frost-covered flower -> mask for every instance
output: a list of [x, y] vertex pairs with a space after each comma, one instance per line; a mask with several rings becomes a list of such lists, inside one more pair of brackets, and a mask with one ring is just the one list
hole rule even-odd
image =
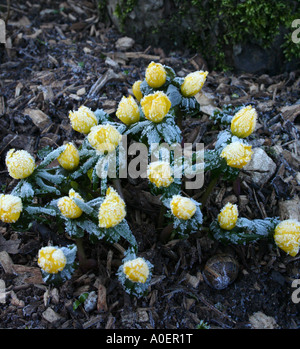
[[124, 124], [129, 125], [138, 122], [140, 118], [140, 114], [138, 106], [136, 102], [132, 96], [127, 97], [123, 96], [118, 106], [116, 113], [116, 115]]
[[153, 88], [158, 88], [162, 86], [166, 81], [167, 76], [166, 71], [162, 64], [153, 62], [151, 62], [146, 69], [145, 78], [148, 85]]
[[78, 150], [74, 144], [73, 143], [70, 143], [66, 144], [66, 149], [61, 153], [57, 159], [60, 165], [65, 169], [71, 171], [77, 168], [79, 164], [80, 158]]
[[47, 246], [40, 249], [38, 253], [38, 264], [41, 269], [45, 272], [51, 274], [56, 274], [64, 269], [65, 266], [67, 262], [67, 259], [62, 250], [56, 247], [51, 246]]
[[92, 147], [101, 153], [109, 152], [114, 151], [120, 142], [122, 138], [122, 136], [119, 132], [114, 126], [109, 124], [93, 126], [88, 136], [88, 140]]
[[166, 94], [160, 91], [158, 91], [153, 94], [150, 94], [144, 97], [141, 101], [141, 106], [143, 111], [146, 118], [151, 121], [157, 123], [161, 122], [169, 111], [171, 107], [171, 103], [169, 99]]
[[126, 261], [123, 265], [123, 271], [126, 276], [130, 281], [135, 282], [145, 283], [147, 281], [149, 274], [149, 267], [147, 263], [143, 258], [139, 257], [137, 258], [132, 260]]
[[135, 82], [132, 87], [132, 91], [136, 99], [139, 101], [143, 98], [143, 95], [141, 91], [140, 86], [142, 82], [143, 81], [139, 80]]
[[167, 187], [175, 180], [172, 176], [172, 171], [169, 163], [168, 162], [160, 161], [156, 161], [154, 162], [153, 162], [148, 165], [147, 174], [148, 178], [151, 183], [155, 184], [156, 187]]
[[221, 228], [227, 230], [231, 230], [235, 227], [238, 217], [238, 210], [237, 205], [231, 204], [232, 203], [227, 203], [222, 209], [219, 214], [217, 219], [219, 224]]
[[16, 196], [8, 194], [0, 194], [0, 220], [6, 223], [15, 223], [19, 218], [23, 208], [22, 202], [20, 198]]
[[181, 91], [183, 96], [186, 97], [192, 97], [196, 95], [202, 88], [206, 80], [208, 73], [207, 71], [197, 71], [191, 73], [186, 76], [182, 85], [181, 86]]
[[242, 168], [251, 160], [251, 155], [252, 157], [253, 152], [250, 145], [246, 145], [238, 141], [234, 141], [236, 142], [231, 143], [224, 148], [221, 153], [220, 156], [226, 160], [228, 166], [241, 169]]
[[299, 251], [300, 243], [300, 222], [294, 219], [289, 219], [280, 222], [275, 229], [274, 239], [277, 246], [287, 253], [292, 256], [296, 256]]
[[171, 211], [173, 215], [180, 219], [187, 220], [191, 218], [195, 214], [196, 210], [196, 206], [194, 202], [190, 199], [179, 195], [174, 195], [170, 203]]
[[69, 113], [69, 117], [71, 124], [72, 128], [76, 131], [87, 135], [92, 127], [97, 125], [98, 121], [93, 111], [89, 108], [85, 106], [81, 106], [77, 111], [70, 111]]
[[126, 216], [125, 203], [116, 191], [110, 186], [107, 190], [105, 199], [100, 206], [98, 217], [99, 219], [99, 228], [110, 228], [115, 226], [119, 224]]
[[29, 177], [33, 172], [35, 168], [35, 161], [31, 154], [24, 150], [21, 150], [15, 151], [15, 149], [10, 149], [7, 154], [5, 160], [9, 175], [15, 179], [23, 179]]
[[250, 105], [243, 108], [236, 113], [231, 121], [231, 130], [232, 134], [240, 138], [244, 138], [250, 136], [248, 135], [252, 134], [255, 129], [257, 117], [257, 113], [255, 109]]
[[79, 217], [82, 215], [82, 211], [76, 204], [72, 198], [76, 198], [82, 201], [84, 201], [82, 197], [76, 192], [75, 193], [74, 189], [70, 189], [69, 194], [69, 196], [65, 196], [59, 199], [57, 203], [57, 205], [63, 216], [70, 219], [74, 219]]

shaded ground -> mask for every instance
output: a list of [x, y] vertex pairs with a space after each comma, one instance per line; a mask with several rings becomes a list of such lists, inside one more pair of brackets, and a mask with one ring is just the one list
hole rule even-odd
[[[0, 328], [120, 328], [193, 329], [203, 320], [212, 328], [251, 328], [250, 318], [254, 313], [261, 312], [274, 319], [266, 326], [282, 328], [300, 328], [299, 306], [291, 301], [291, 280], [300, 278], [299, 257], [289, 257], [269, 242], [261, 242], [244, 246], [224, 246], [210, 239], [203, 233], [192, 236], [186, 240], [174, 240], [162, 245], [155, 226], [160, 208], [140, 190], [147, 190], [145, 183], [123, 182], [128, 211], [127, 218], [139, 244], [139, 253], [154, 265], [154, 274], [149, 295], [142, 299], [129, 298], [114, 275], [121, 261], [120, 251], [101, 242], [94, 245], [86, 244], [87, 254], [98, 261], [97, 268], [87, 273], [77, 270], [72, 279], [56, 289], [42, 284], [37, 266], [37, 251], [51, 241], [59, 244], [67, 241], [67, 236], [60, 236], [34, 229], [26, 233], [11, 231], [10, 227], [1, 223], [0, 251], [7, 251], [11, 259], [5, 267], [0, 265], [0, 277], [7, 293], [0, 306]], [[1, 48], [0, 59], [0, 178], [1, 192], [9, 193], [15, 184], [7, 174], [4, 161], [7, 150], [12, 147], [27, 150], [34, 155], [40, 147], [61, 145], [65, 140], [81, 139], [70, 127], [67, 112], [83, 104], [93, 109], [102, 108], [113, 115], [121, 96], [129, 94], [133, 82], [144, 77], [145, 68], [151, 60], [157, 60], [172, 67], [182, 77], [191, 71], [206, 68], [201, 57], [187, 52], [173, 52], [166, 55], [160, 48], [131, 46], [122, 51], [116, 43], [121, 36], [98, 20], [98, 14], [92, 3], [84, 1], [84, 5], [73, 2], [41, 1], [37, 4], [13, 5], [7, 29], [7, 49]], [[238, 105], [251, 102], [259, 111], [259, 126], [251, 141], [253, 145], [263, 147], [278, 166], [271, 179], [262, 187], [253, 184], [248, 173], [243, 175], [238, 187], [221, 181], [213, 192], [204, 211], [205, 221], [210, 222], [227, 201], [238, 203], [241, 217], [256, 218], [281, 216], [285, 213], [279, 210], [279, 202], [299, 196], [299, 109], [281, 109], [287, 105], [299, 105], [300, 93], [299, 71], [272, 77], [210, 72], [204, 90], [208, 94], [207, 107], [200, 118], [186, 120], [183, 124], [185, 142], [202, 142], [208, 147], [212, 145], [218, 130], [208, 116], [212, 108], [229, 104]], [[237, 280], [221, 292], [209, 287], [203, 279], [202, 273], [206, 260], [218, 252], [229, 252], [234, 255], [240, 266]], [[98, 296], [97, 307], [89, 312], [80, 307], [74, 312], [73, 303], [81, 293], [95, 291]], [[109, 79], [92, 97], [88, 97], [92, 87], [101, 75]], [[39, 110], [46, 114], [37, 120], [30, 110]], [[198, 196], [205, 191], [205, 187], [192, 195]]]

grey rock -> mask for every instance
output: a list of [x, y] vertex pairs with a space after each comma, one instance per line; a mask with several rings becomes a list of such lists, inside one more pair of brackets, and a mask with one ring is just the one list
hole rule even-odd
[[267, 154], [263, 149], [259, 148], [254, 148], [253, 151], [252, 157], [250, 161], [243, 169], [251, 178], [254, 183], [260, 186], [262, 186], [267, 183], [276, 171], [276, 165], [274, 162]]

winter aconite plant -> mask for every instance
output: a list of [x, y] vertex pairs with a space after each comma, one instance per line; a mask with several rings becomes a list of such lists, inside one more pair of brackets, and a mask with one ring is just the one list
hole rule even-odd
[[[209, 72], [196, 70], [185, 77], [178, 77], [172, 67], [151, 61], [146, 70], [144, 79], [136, 81], [132, 87], [132, 95], [122, 96], [114, 116], [110, 116], [101, 109], [93, 110], [83, 105], [69, 112], [69, 122], [75, 133], [82, 135], [80, 140], [73, 139], [58, 147], [40, 149], [35, 156], [24, 150], [9, 149], [5, 160], [9, 176], [17, 182], [11, 193], [0, 193], [0, 218], [2, 222], [11, 224], [13, 228], [28, 231], [35, 221], [48, 225], [54, 230], [65, 234], [71, 242], [65, 246], [44, 246], [38, 251], [37, 261], [45, 283], [59, 284], [71, 278], [77, 265], [84, 270], [94, 265], [86, 256], [82, 240], [86, 238], [92, 243], [113, 244], [124, 256], [116, 274], [125, 291], [131, 295], [141, 297], [147, 294], [155, 267], [152, 263], [139, 255], [139, 245], [127, 219], [128, 209], [121, 179], [141, 177], [148, 184], [149, 192], [160, 200], [161, 208], [156, 230], [162, 242], [173, 237], [185, 238], [200, 231], [207, 231], [210, 237], [224, 243], [238, 244], [265, 239], [272, 239], [275, 245], [293, 257], [298, 253], [300, 244], [300, 223], [294, 220], [280, 221], [277, 217], [251, 220], [239, 216], [238, 206], [228, 202], [220, 211], [217, 217], [204, 228], [204, 212], [209, 194], [220, 179], [235, 181], [244, 166], [250, 162], [253, 154], [252, 146], [247, 139], [254, 133], [258, 116], [256, 110], [250, 105], [235, 108], [228, 106], [221, 111], [216, 111], [212, 118], [221, 128], [213, 148], [207, 149], [203, 147], [194, 152], [183, 147], [182, 122], [189, 116], [200, 117], [200, 106], [195, 97], [200, 92], [206, 81]], [[209, 173], [207, 188], [200, 199], [188, 196], [184, 187], [190, 175], [203, 178], [205, 173]], [[139, 162], [140, 169], [127, 163], [127, 150], [136, 146], [135, 150], [143, 151], [142, 158], [145, 163]], [[192, 188], [198, 190], [201, 186]]]

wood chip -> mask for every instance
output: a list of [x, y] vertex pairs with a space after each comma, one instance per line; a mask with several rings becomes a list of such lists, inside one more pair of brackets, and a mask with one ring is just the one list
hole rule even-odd
[[34, 109], [26, 108], [24, 112], [24, 115], [28, 115], [31, 119], [34, 124], [41, 130], [43, 130], [51, 121], [51, 120], [48, 115], [45, 114], [45, 113], [38, 109]]
[[98, 290], [97, 307], [97, 311], [107, 311], [108, 309], [106, 298], [106, 287], [104, 285], [100, 284], [98, 286]]
[[121, 76], [115, 73], [112, 69], [108, 69], [105, 74], [101, 75], [98, 79], [92, 86], [89, 92], [88, 97], [95, 97], [106, 84], [107, 83], [112, 80], [120, 80], [121, 78]]
[[21, 283], [34, 284], [39, 284], [44, 283], [41, 272], [40, 268], [36, 267], [29, 267], [24, 265], [20, 265], [14, 264], [12, 267], [13, 272], [18, 275], [19, 275], [19, 282]]
[[2, 269], [3, 267], [5, 273], [9, 274], [13, 274], [14, 270], [13, 267], [14, 265], [12, 260], [8, 253], [6, 251], [2, 251], [1, 253], [0, 251], [0, 264], [2, 265]]

